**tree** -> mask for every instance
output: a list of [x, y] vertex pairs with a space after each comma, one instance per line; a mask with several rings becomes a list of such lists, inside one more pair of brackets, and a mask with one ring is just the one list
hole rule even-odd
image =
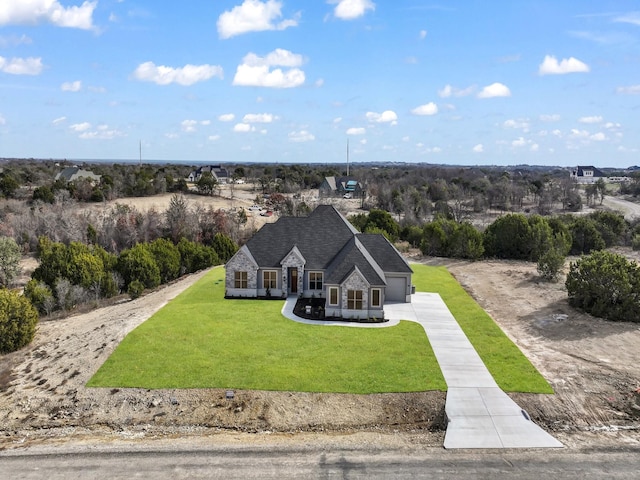
[[180, 253], [177, 247], [170, 241], [166, 239], [156, 239], [156, 240], [148, 244], [148, 248], [153, 255], [160, 271], [161, 282], [166, 283], [177, 278], [180, 273]]
[[570, 305], [598, 317], [616, 321], [625, 321], [640, 322], [640, 269], [636, 262], [631, 262], [621, 255], [605, 251], [597, 251], [572, 263], [565, 283], [567, 290]]
[[35, 334], [38, 320], [38, 312], [27, 298], [18, 293], [4, 289], [0, 289], [0, 353], [7, 353], [15, 351], [27, 345], [32, 341]]
[[565, 262], [565, 256], [562, 252], [561, 248], [556, 246], [555, 245], [541, 255], [537, 263], [537, 270], [543, 280], [553, 282], [557, 281], [561, 270]]
[[15, 196], [15, 191], [19, 188], [19, 184], [15, 178], [9, 173], [2, 173], [0, 176], [0, 193], [7, 198], [11, 198]]
[[0, 237], [0, 286], [8, 287], [12, 284], [15, 278], [19, 275], [21, 268], [20, 269], [21, 250], [13, 238], [2, 236], [4, 237]]
[[531, 228], [527, 219], [523, 214], [507, 214], [498, 218], [491, 224], [487, 228], [484, 233], [484, 245], [486, 254], [491, 257], [522, 260], [529, 260], [531, 255]]
[[595, 183], [600, 199], [600, 205], [602, 205], [604, 198], [606, 194], [606, 185], [604, 179], [600, 178]]
[[605, 248], [606, 244], [596, 226], [596, 224], [592, 219], [583, 217], [576, 217], [569, 227], [572, 238], [572, 244], [570, 254], [576, 255], [587, 254], [593, 251], [601, 250]]
[[40, 282], [32, 278], [25, 286], [24, 291], [24, 296], [29, 299], [32, 304], [37, 308], [39, 312], [48, 315], [52, 312], [55, 306], [55, 299], [51, 290], [44, 282]]
[[209, 196], [213, 194], [218, 184], [216, 177], [210, 172], [203, 172], [202, 174], [196, 183], [196, 187], [201, 194]]
[[155, 288], [161, 283], [160, 270], [153, 255], [145, 245], [141, 244], [135, 246], [122, 252], [118, 258], [117, 265], [117, 270], [122, 276], [127, 288], [131, 282], [137, 280], [143, 283], [146, 288]]

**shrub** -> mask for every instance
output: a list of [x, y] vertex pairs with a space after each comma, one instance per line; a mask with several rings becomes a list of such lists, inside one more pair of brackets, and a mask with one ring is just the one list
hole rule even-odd
[[166, 283], [177, 278], [180, 273], [180, 253], [177, 247], [170, 241], [166, 239], [160, 238], [148, 244], [147, 247], [152, 254], [159, 268], [160, 272], [161, 282]]
[[130, 295], [131, 299], [135, 299], [141, 296], [142, 293], [144, 292], [145, 286], [142, 282], [138, 280], [133, 280], [129, 285], [127, 289], [127, 293]]
[[36, 309], [27, 298], [15, 292], [4, 289], [0, 290], [0, 353], [7, 353], [15, 351], [27, 345], [32, 341], [35, 334], [38, 320], [38, 313]]
[[628, 225], [622, 214], [604, 211], [597, 211], [588, 215], [588, 218], [595, 222], [595, 226], [605, 243], [606, 247], [620, 244], [624, 237], [628, 229]]
[[596, 227], [596, 223], [591, 218], [576, 217], [569, 227], [571, 232], [572, 242], [570, 253], [574, 255], [589, 254], [587, 253], [604, 249], [606, 245], [604, 240]]
[[486, 254], [491, 257], [521, 260], [529, 260], [531, 253], [531, 228], [527, 219], [523, 214], [508, 214], [500, 217], [487, 227], [484, 233], [484, 246]]
[[550, 281], [557, 281], [561, 270], [564, 265], [565, 260], [565, 256], [561, 250], [557, 247], [553, 247], [541, 255], [537, 263], [537, 270], [543, 280]]
[[640, 250], [640, 234], [635, 234], [633, 238], [632, 239], [632, 249], [635, 251]]
[[635, 262], [631, 262], [621, 255], [605, 251], [597, 251], [571, 264], [570, 269], [566, 282], [570, 305], [598, 317], [616, 321], [627, 321], [640, 322], [640, 269]]
[[0, 285], [10, 286], [18, 275], [21, 269], [20, 266], [21, 252], [20, 248], [13, 238], [10, 237], [0, 236]]
[[133, 248], [123, 251], [118, 258], [117, 265], [117, 271], [121, 274], [127, 288], [131, 282], [137, 280], [143, 283], [146, 288], [153, 288], [158, 286], [161, 280], [160, 275], [160, 270], [153, 256], [147, 247], [142, 244], [136, 244]]
[[55, 304], [55, 300], [52, 291], [44, 282], [40, 282], [32, 278], [24, 287], [24, 296], [37, 308], [40, 313], [50, 314]]

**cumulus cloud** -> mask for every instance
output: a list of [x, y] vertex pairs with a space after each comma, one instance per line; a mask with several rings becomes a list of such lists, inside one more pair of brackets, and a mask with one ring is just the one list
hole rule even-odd
[[293, 18], [280, 20], [283, 16], [281, 11], [282, 7], [282, 2], [275, 0], [268, 0], [264, 2], [257, 0], [245, 0], [242, 4], [222, 13], [218, 19], [217, 24], [218, 34], [220, 38], [225, 39], [238, 35], [250, 32], [254, 32], [274, 30], [283, 30], [290, 27], [297, 26], [300, 14], [296, 14]]
[[523, 138], [524, 137], [520, 137], [510, 143], [514, 147], [522, 147], [527, 145], [528, 141]]
[[539, 75], [559, 74], [578, 73], [589, 72], [590, 69], [588, 65], [574, 57], [571, 57], [558, 61], [556, 57], [551, 55], [546, 55], [543, 61], [539, 66]]
[[192, 120], [188, 119], [187, 120], [183, 120], [181, 123], [181, 127], [184, 132], [191, 133], [196, 131], [196, 127], [198, 123], [196, 120]]
[[221, 138], [220, 135], [219, 135], [215, 134], [217, 135], [210, 135], [208, 138], [209, 141], [213, 141], [214, 142], [220, 139]]
[[208, 80], [213, 77], [223, 78], [223, 69], [219, 66], [205, 64], [203, 65], [194, 65], [188, 64], [183, 67], [176, 68], [165, 66], [156, 66], [153, 62], [149, 61], [139, 65], [133, 73], [133, 77], [140, 81], [146, 81], [155, 83], [159, 85], [166, 85], [174, 83], [184, 86], [188, 86], [200, 82]]
[[470, 95], [475, 91], [475, 85], [470, 86], [462, 89], [452, 86], [448, 84], [440, 90], [439, 89], [438, 94], [441, 98], [456, 97], [462, 97]]
[[88, 130], [91, 128], [91, 124], [88, 122], [81, 122], [83, 123], [71, 124], [69, 128], [74, 131], [77, 132], [83, 132]]
[[342, 20], [353, 20], [365, 15], [368, 10], [375, 11], [375, 5], [373, 1], [369, 0], [330, 0], [326, 3], [337, 5], [334, 9], [334, 16]]
[[265, 113], [260, 114], [246, 114], [243, 118], [243, 123], [272, 123], [273, 121], [278, 119], [278, 117], [271, 114]]
[[234, 126], [233, 130], [234, 132], [245, 133], [255, 131], [255, 127], [249, 124], [243, 123], [239, 123]]
[[504, 122], [502, 126], [509, 129], [519, 129], [525, 132], [529, 132], [530, 126], [528, 119], [509, 119]]
[[38, 75], [42, 72], [43, 68], [42, 62], [40, 57], [17, 58], [7, 59], [0, 56], [0, 71], [11, 74], [18, 75]]
[[388, 110], [381, 113], [373, 112], [367, 112], [366, 117], [369, 122], [376, 123], [389, 123], [396, 126], [398, 118], [397, 114], [394, 111]]
[[7, 0], [0, 3], [0, 25], [18, 24], [23, 25], [35, 25], [41, 23], [50, 23], [59, 27], [63, 27], [85, 29], [89, 29], [93, 28], [93, 13], [99, 1], [85, 1], [79, 6], [64, 7], [56, 0]]
[[107, 124], [102, 124], [97, 126], [95, 130], [82, 132], [79, 136], [79, 138], [92, 140], [94, 139], [103, 140], [107, 140], [119, 137], [127, 136], [124, 132], [111, 128]]
[[73, 92], [77, 92], [81, 90], [82, 86], [82, 82], [80, 81], [74, 81], [72, 82], [65, 82], [61, 84], [61, 90], [64, 91]]
[[579, 124], [580, 123], [587, 124], [595, 124], [600, 123], [604, 120], [602, 116], [586, 116], [578, 119]]
[[506, 97], [510, 97], [511, 93], [510, 89], [506, 85], [497, 82], [490, 85], [484, 87], [478, 94], [478, 98], [483, 98]]
[[590, 136], [589, 138], [594, 141], [604, 141], [608, 139], [604, 133], [603, 132], [599, 132]]
[[472, 149], [473, 152], [476, 153], [482, 153], [484, 152], [484, 148], [483, 144], [476, 144]]
[[[243, 63], [238, 66], [236, 72], [232, 85], [247, 86], [257, 86], [275, 88], [289, 88], [301, 86], [305, 81], [305, 74], [301, 69], [297, 68], [305, 62], [302, 56], [283, 49], [277, 49], [263, 57], [260, 57], [254, 53], [247, 54], [243, 59]], [[272, 67], [286, 67], [289, 69], [276, 68], [272, 69]]]
[[429, 103], [419, 106], [411, 110], [411, 114], [422, 116], [430, 116], [434, 115], [438, 113], [438, 109], [437, 105], [433, 102], [429, 102]]
[[311, 141], [315, 140], [315, 136], [307, 130], [302, 130], [298, 131], [289, 132], [288, 137], [290, 141], [299, 143]]
[[218, 116], [218, 120], [222, 122], [229, 122], [234, 120], [235, 119], [235, 115], [232, 113], [228, 113], [230, 114], [222, 114]]
[[618, 94], [633, 95], [640, 95], [640, 84], [628, 86], [619, 87], [615, 90]]
[[348, 129], [347, 128], [346, 134], [349, 135], [363, 135], [366, 133], [366, 129], [362, 127], [352, 127]]

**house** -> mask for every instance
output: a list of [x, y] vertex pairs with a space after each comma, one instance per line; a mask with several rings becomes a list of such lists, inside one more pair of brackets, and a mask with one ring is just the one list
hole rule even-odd
[[72, 182], [79, 179], [87, 179], [92, 182], [99, 183], [102, 176], [97, 175], [90, 171], [79, 168], [80, 167], [67, 167], [57, 174], [55, 178], [56, 181], [62, 179], [68, 182]]
[[195, 170], [191, 172], [187, 178], [188, 181], [194, 183], [198, 181], [201, 177], [203, 173], [207, 172], [211, 173], [218, 183], [225, 184], [231, 182], [231, 177], [227, 169], [220, 165], [210, 165], [206, 166], [200, 166]]
[[354, 197], [360, 196], [364, 189], [363, 185], [356, 179], [350, 176], [340, 177], [331, 176], [325, 178], [319, 189], [319, 197], [340, 196], [344, 196], [345, 194], [349, 194]]
[[572, 169], [570, 173], [570, 177], [576, 181], [581, 184], [592, 184], [597, 182], [601, 178], [606, 181], [606, 175], [600, 170], [595, 167], [591, 166], [577, 166], [576, 168]]
[[381, 234], [363, 234], [358, 232], [343, 215], [330, 205], [320, 205], [307, 217], [282, 217], [274, 223], [264, 225], [227, 263], [225, 277], [227, 297], [296, 296], [325, 299], [325, 316], [347, 318], [383, 318], [385, 302], [410, 302], [412, 290], [412, 271], [407, 262], [390, 242]]

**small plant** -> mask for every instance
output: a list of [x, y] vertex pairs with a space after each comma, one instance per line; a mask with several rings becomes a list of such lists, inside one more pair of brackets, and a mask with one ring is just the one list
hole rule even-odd
[[139, 297], [143, 292], [145, 288], [145, 285], [139, 280], [135, 280], [130, 283], [126, 292], [130, 295], [131, 299], [135, 299]]

